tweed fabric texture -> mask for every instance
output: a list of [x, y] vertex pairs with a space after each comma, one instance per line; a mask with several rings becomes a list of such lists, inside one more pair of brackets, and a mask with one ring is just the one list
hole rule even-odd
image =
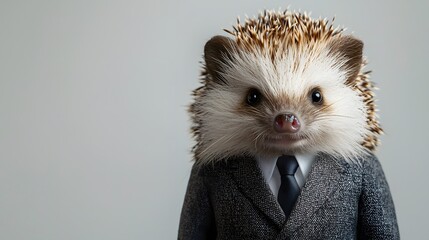
[[255, 159], [248, 157], [240, 157], [202, 166], [194, 165], [190, 177], [180, 220], [178, 239], [321, 239], [399, 239], [399, 234], [394, 207], [389, 188], [379, 161], [374, 155], [369, 155], [359, 160], [359, 163], [347, 163], [343, 160], [335, 159], [326, 155], [318, 155], [314, 163], [299, 197], [287, 221], [283, 212], [264, 179]]

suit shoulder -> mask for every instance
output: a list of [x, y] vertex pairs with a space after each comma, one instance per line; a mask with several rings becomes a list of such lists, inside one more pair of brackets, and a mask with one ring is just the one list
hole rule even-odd
[[367, 178], [367, 179], [371, 178], [384, 177], [384, 175], [380, 162], [377, 157], [374, 153], [368, 153], [364, 155], [363, 155], [351, 162], [343, 162], [343, 164], [345, 168], [349, 174], [353, 174], [356, 178], [357, 177], [364, 179]]
[[364, 174], [374, 174], [376, 175], [383, 174], [383, 172], [381, 164], [379, 160], [375, 154], [373, 153], [368, 153], [368, 154], [363, 157], [362, 157], [361, 161], [362, 169]]
[[192, 168], [192, 171], [199, 176], [204, 178], [205, 177], [213, 177], [218, 176], [223, 174], [230, 169], [234, 167], [235, 164], [232, 161], [234, 160], [228, 161], [230, 160], [221, 160], [217, 161], [208, 163], [203, 163], [195, 162]]

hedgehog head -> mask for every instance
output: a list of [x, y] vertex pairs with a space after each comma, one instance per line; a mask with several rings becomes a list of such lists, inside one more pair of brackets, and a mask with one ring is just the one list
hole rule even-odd
[[321, 19], [314, 20], [305, 14], [292, 12], [272, 12], [266, 11], [254, 19], [247, 19], [243, 25], [239, 21], [232, 31], [226, 30], [233, 37], [215, 36], [206, 43], [204, 50], [205, 63], [202, 74], [202, 86], [194, 91], [194, 101], [189, 108], [194, 123], [192, 129], [196, 139], [196, 144], [194, 148], [195, 160], [199, 163], [206, 163], [241, 155], [272, 155], [321, 152], [349, 160], [353, 160], [368, 151], [374, 150], [378, 142], [377, 137], [381, 132], [375, 112], [373, 86], [368, 77], [368, 72], [364, 72], [363, 43], [354, 37], [342, 34], [343, 30], [332, 26], [328, 21]]

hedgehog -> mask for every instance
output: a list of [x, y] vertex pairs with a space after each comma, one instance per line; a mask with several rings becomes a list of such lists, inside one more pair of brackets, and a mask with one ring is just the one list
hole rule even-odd
[[204, 60], [201, 78], [201, 86], [193, 92], [194, 100], [189, 109], [193, 124], [192, 130], [196, 143], [193, 149], [194, 161], [181, 213], [178, 239], [399, 239], [399, 234], [393, 200], [380, 163], [374, 153], [382, 133], [376, 112], [374, 86], [369, 77], [369, 71], [365, 71], [366, 60], [363, 54], [363, 42], [353, 36], [344, 34], [344, 28], [334, 28], [332, 22], [325, 19], [312, 19], [305, 13], [286, 11], [282, 12], [266, 11], [242, 24], [238, 21], [232, 30], [226, 30], [228, 36], [214, 36], [204, 45]]
[[[223, 36], [215, 36], [204, 46], [204, 64], [201, 76], [202, 86], [193, 91], [194, 100], [189, 109], [193, 122], [192, 131], [196, 141], [193, 151], [195, 161], [203, 164], [244, 154], [248, 155], [308, 152], [315, 153], [320, 152], [340, 157], [352, 161], [368, 151], [374, 151], [379, 142], [378, 137], [382, 132], [377, 116], [374, 95], [374, 85], [369, 78], [370, 71], [364, 71], [366, 61], [362, 54], [363, 43], [354, 37], [343, 35], [344, 28], [334, 28], [332, 23], [325, 19], [312, 20], [306, 13], [266, 11], [254, 19], [247, 19], [243, 25], [239, 20], [232, 30], [225, 30], [233, 39]], [[278, 127], [290, 119], [294, 126], [299, 126], [299, 131]]]

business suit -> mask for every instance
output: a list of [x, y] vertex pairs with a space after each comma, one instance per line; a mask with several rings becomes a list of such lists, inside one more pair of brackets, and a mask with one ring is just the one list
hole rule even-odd
[[239, 157], [202, 166], [194, 165], [190, 178], [181, 216], [179, 230], [179, 239], [357, 239], [399, 239], [399, 235], [393, 203], [387, 183], [380, 165], [375, 156], [369, 155], [359, 160], [360, 164], [352, 163], [347, 163], [343, 160], [336, 160], [329, 156], [321, 154], [316, 158], [305, 184], [290, 216], [287, 220], [279, 205], [264, 179], [254, 158], [246, 157]]

